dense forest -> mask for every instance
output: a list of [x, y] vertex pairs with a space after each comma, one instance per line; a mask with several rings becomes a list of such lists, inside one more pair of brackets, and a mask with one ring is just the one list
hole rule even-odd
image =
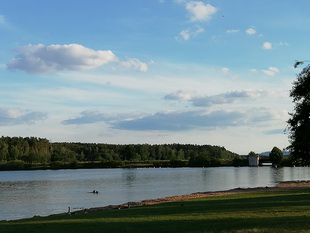
[[243, 162], [240, 156], [227, 150], [223, 147], [207, 145], [177, 144], [149, 145], [151, 144], [132, 144], [124, 145], [97, 143], [53, 143], [46, 139], [33, 137], [0, 137], [0, 169], [5, 169], [50, 168], [60, 168], [67, 167], [71, 168], [88, 167], [114, 167], [147, 166], [193, 166], [195, 167], [229, 165], [239, 165]]

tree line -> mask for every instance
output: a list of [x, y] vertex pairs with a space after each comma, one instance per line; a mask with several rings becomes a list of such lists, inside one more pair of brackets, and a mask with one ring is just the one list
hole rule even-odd
[[164, 164], [158, 161], [170, 161], [165, 165], [194, 166], [207, 166], [232, 165], [233, 162], [240, 162], [241, 158], [238, 154], [228, 151], [224, 147], [208, 145], [178, 144], [163, 144], [159, 145], [141, 144], [129, 144], [125, 145], [98, 143], [71, 143], [67, 142], [57, 143], [53, 143], [44, 138], [28, 137], [0, 137], [0, 163], [5, 164], [9, 163], [14, 164], [66, 164], [89, 163], [100, 163], [112, 166], [121, 166], [123, 161], [128, 164], [133, 163], [155, 161], [156, 165]]

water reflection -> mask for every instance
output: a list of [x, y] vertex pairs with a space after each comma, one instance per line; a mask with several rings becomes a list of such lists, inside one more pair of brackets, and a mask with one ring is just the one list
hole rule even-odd
[[132, 185], [132, 183], [136, 181], [136, 178], [137, 172], [133, 170], [128, 170], [127, 172], [123, 174], [123, 180], [125, 180], [127, 186], [128, 185]]
[[271, 174], [270, 172], [271, 177], [270, 178], [273, 183], [277, 183], [283, 181], [284, 179], [284, 168], [273, 168], [272, 166], [271, 170]]
[[238, 185], [237, 180], [241, 179], [240, 178], [240, 169], [234, 169], [234, 186], [236, 187]]
[[260, 171], [259, 167], [254, 167], [253, 169], [249, 169], [249, 174], [248, 176], [250, 184], [253, 184], [251, 185], [256, 186], [258, 183], [259, 178], [260, 180]]

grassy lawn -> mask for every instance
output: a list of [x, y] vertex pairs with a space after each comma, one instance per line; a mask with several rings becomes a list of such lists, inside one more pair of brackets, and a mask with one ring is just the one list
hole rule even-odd
[[179, 233], [186, 232], [194, 233], [213, 232], [236, 232], [240, 233], [247, 232], [310, 232], [310, 188], [305, 188], [301, 189], [293, 189], [240, 193], [222, 196], [214, 196], [198, 199], [194, 199], [178, 202], [116, 210], [109, 210], [70, 215], [43, 217], [39, 217], [30, 219], [6, 222], [0, 222], [0, 233], [34, 233], [38, 232], [43, 233], [85, 233], [118, 232], [122, 233], [131, 232], [137, 233], [141, 232], [146, 233], [175, 232]]

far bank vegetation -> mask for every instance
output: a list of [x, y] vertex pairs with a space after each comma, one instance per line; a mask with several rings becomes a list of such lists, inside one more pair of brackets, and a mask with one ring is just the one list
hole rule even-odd
[[0, 170], [39, 169], [83, 168], [104, 168], [147, 167], [186, 167], [184, 166], [197, 167], [228, 166], [238, 166], [247, 165], [247, 161], [237, 154], [229, 151], [223, 147], [207, 145], [179, 144], [164, 144], [160, 145], [140, 144], [129, 144], [125, 145], [96, 143], [53, 143], [46, 139], [33, 137], [0, 137]]

